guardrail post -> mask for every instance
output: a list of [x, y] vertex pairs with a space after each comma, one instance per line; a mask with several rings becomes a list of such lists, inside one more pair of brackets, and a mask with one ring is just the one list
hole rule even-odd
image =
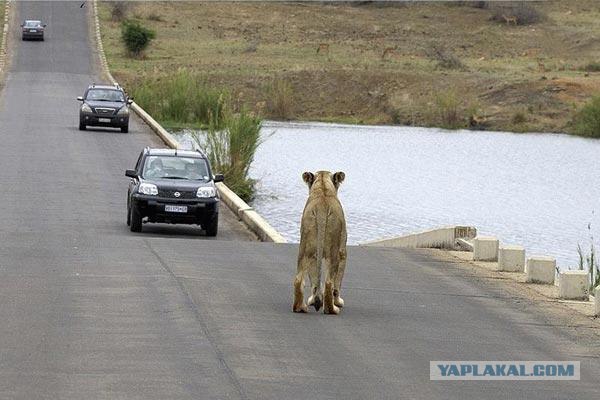
[[555, 279], [556, 261], [553, 257], [547, 257], [535, 256], [537, 257], [532, 257], [527, 260], [526, 268], [527, 278], [527, 282], [534, 283], [553, 284]]
[[496, 261], [498, 258], [499, 241], [494, 237], [485, 237], [475, 237], [473, 240], [473, 261]]
[[503, 245], [499, 247], [498, 254], [498, 271], [519, 272], [523, 272], [525, 265], [525, 251], [524, 247], [520, 246], [512, 245]]
[[589, 298], [588, 285], [588, 275], [587, 271], [579, 270], [571, 270], [569, 271], [561, 271], [559, 274], [559, 296], [561, 299], [586, 300]]

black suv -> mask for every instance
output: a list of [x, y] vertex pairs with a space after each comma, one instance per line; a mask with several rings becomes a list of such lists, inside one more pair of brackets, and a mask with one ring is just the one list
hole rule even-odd
[[99, 85], [93, 84], [86, 89], [85, 95], [76, 98], [82, 102], [79, 113], [79, 130], [85, 130], [87, 126], [94, 126], [113, 127], [120, 128], [123, 133], [127, 133], [129, 125], [129, 106], [132, 102], [121, 87], [117, 85], [112, 86], [108, 85]]
[[164, 149], [152, 149], [147, 147], [142, 152], [139, 157], [134, 170], [126, 170], [126, 176], [132, 178], [128, 188], [127, 215], [127, 222], [132, 232], [141, 232], [143, 219], [147, 217], [147, 222], [194, 224], [201, 225], [208, 236], [216, 236], [218, 228], [219, 197], [215, 183], [223, 181], [223, 175], [218, 174], [213, 176], [207, 157], [200, 151]]

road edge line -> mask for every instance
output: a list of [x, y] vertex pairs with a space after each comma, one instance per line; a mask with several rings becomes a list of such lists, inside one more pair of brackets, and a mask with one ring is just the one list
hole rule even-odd
[[[264, 242], [283, 243], [287, 243], [287, 240], [277, 231], [259, 214], [228, 187], [222, 183], [217, 183], [216, 185], [222, 200], [241, 221]], [[137, 103], [133, 102], [130, 107], [161, 139], [168, 146], [175, 149], [179, 147], [179, 142], [140, 106]], [[102, 69], [104, 73], [112, 84], [117, 84], [109, 69], [102, 41], [100, 27], [99, 16], [97, 6], [97, 0], [93, 0], [93, 10], [95, 27], [96, 44], [98, 51]]]

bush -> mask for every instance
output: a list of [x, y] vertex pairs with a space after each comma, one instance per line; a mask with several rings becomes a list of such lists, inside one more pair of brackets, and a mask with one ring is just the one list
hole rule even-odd
[[590, 72], [600, 72], [600, 62], [591, 62], [581, 68], [583, 71]]
[[447, 91], [439, 94], [435, 97], [435, 104], [436, 108], [435, 111], [437, 118], [437, 122], [441, 127], [449, 129], [457, 129], [465, 126], [464, 118], [461, 117], [460, 107], [461, 107], [460, 101], [455, 91]]
[[528, 25], [537, 23], [545, 19], [545, 16], [532, 5], [525, 2], [518, 2], [510, 4], [498, 6], [494, 7], [494, 11], [491, 20], [503, 23], [508, 23], [507, 18], [515, 17], [517, 25]]
[[147, 48], [151, 40], [155, 38], [155, 32], [150, 29], [142, 26], [139, 22], [131, 20], [127, 20], [122, 23], [122, 39], [128, 51], [135, 56], [139, 56], [143, 50]]
[[459, 6], [467, 6], [475, 8], [479, 8], [484, 9], [489, 7], [488, 1], [455, 1], [449, 3], [450, 5]]
[[512, 123], [515, 125], [519, 125], [525, 123], [527, 120], [526, 116], [523, 112], [519, 111], [515, 113], [512, 118]]
[[227, 116], [224, 128], [220, 130], [212, 124], [208, 129], [205, 140], [196, 138], [199, 143], [204, 142], [209, 159], [215, 171], [223, 173], [227, 186], [245, 201], [249, 201], [253, 199], [255, 181], [247, 176], [256, 151], [260, 143], [260, 131], [262, 124], [261, 119], [250, 114], [246, 110], [242, 110], [239, 114]]
[[427, 54], [431, 59], [437, 61], [437, 67], [444, 69], [465, 69], [465, 66], [458, 57], [453, 54], [452, 51], [446, 48], [439, 44], [434, 44], [436, 45], [432, 45]]
[[147, 17], [147, 19], [152, 21], [161, 22], [165, 20], [158, 14], [154, 13], [150, 13]]
[[111, 12], [111, 17], [113, 21], [121, 21], [125, 18], [129, 8], [129, 3], [126, 1], [116, 1], [112, 3]]
[[266, 87], [267, 104], [267, 108], [270, 115], [271, 116], [278, 119], [287, 119], [291, 118], [291, 111], [293, 100], [293, 88], [290, 83], [282, 79], [276, 79]]
[[594, 96], [575, 116], [573, 122], [574, 132], [579, 135], [590, 137], [600, 137], [600, 96]]

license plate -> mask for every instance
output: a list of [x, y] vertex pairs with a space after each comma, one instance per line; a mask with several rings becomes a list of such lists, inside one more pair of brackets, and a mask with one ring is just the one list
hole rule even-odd
[[30, 30], [30, 33], [37, 33], [37, 30]]
[[109, 118], [99, 118], [99, 122], [102, 123], [110, 123], [111, 121], [111, 119]]
[[166, 205], [165, 205], [165, 211], [168, 212], [183, 213], [187, 213], [188, 208], [187, 207], [187, 206]]

